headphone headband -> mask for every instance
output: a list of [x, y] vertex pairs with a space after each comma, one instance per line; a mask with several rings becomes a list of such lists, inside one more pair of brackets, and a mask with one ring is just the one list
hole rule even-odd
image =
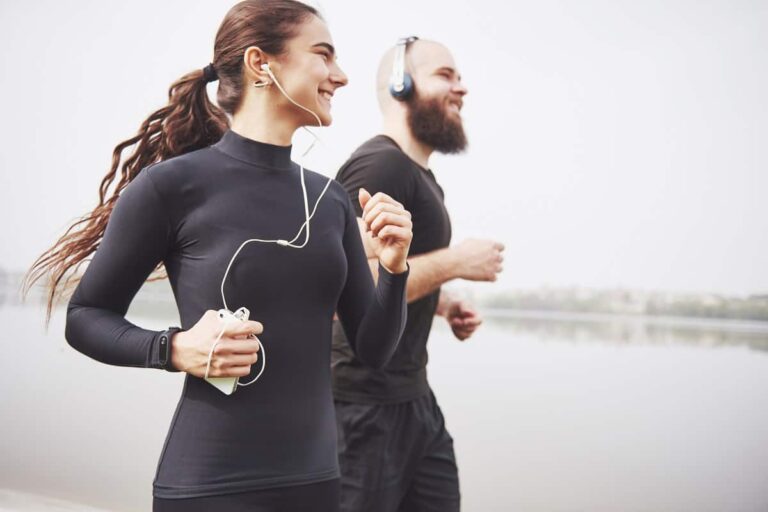
[[401, 101], [407, 99], [411, 94], [413, 90], [413, 83], [412, 78], [405, 68], [405, 58], [408, 45], [419, 39], [417, 36], [410, 36], [399, 39], [396, 45], [395, 54], [393, 64], [392, 74], [390, 80], [390, 93], [396, 99]]

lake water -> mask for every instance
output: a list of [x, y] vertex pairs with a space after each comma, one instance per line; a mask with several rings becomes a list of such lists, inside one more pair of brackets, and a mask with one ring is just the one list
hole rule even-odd
[[[520, 314], [488, 318], [473, 338], [463, 344], [453, 338], [443, 319], [437, 319], [430, 345], [429, 377], [455, 441], [465, 511], [590, 511], [764, 512], [768, 510], [768, 326], [762, 324], [658, 321], [592, 316]], [[154, 468], [182, 385], [182, 375], [147, 370], [110, 367], [94, 362], [72, 350], [63, 339], [63, 310], [58, 310], [46, 335], [39, 306], [0, 306], [4, 336], [0, 372], [3, 423], [0, 432], [0, 510], [83, 510], [84, 506], [113, 511], [150, 510]], [[174, 320], [144, 313], [131, 319], [148, 328], [162, 328]]]

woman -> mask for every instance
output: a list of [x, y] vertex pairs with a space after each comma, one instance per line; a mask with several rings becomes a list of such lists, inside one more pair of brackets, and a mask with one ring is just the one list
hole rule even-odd
[[[313, 8], [290, 0], [249, 0], [232, 7], [216, 34], [213, 64], [187, 74], [171, 86], [168, 105], [152, 114], [134, 137], [115, 147], [111, 171], [101, 184], [101, 203], [32, 266], [29, 283], [50, 272], [49, 312], [68, 274], [95, 252], [69, 303], [65, 337], [74, 348], [97, 360], [114, 365], [159, 368], [186, 372], [185, 386], [163, 449], [154, 483], [155, 511], [236, 510], [336, 510], [338, 503], [338, 473], [335, 424], [329, 368], [332, 318], [336, 310], [358, 356], [372, 366], [382, 366], [393, 353], [405, 322], [406, 259], [412, 236], [410, 214], [387, 195], [362, 193], [359, 198], [380, 264], [378, 284], [373, 284], [350, 199], [339, 184], [290, 162], [290, 140], [297, 127], [331, 123], [330, 98], [348, 80], [337, 64], [326, 24]], [[183, 330], [148, 331], [123, 318], [136, 291], [161, 263], [166, 269], [178, 306]], [[259, 381], [228, 396], [202, 378], [241, 377], [250, 381], [261, 371], [260, 342], [270, 359]], [[222, 323], [215, 309], [247, 307], [255, 320]], [[218, 108], [208, 101], [205, 83], [218, 79]], [[119, 167], [122, 173], [113, 195], [105, 197]], [[122, 151], [135, 143], [135, 151], [119, 166]]]

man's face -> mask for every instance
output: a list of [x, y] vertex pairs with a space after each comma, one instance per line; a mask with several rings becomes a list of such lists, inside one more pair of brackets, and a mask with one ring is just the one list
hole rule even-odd
[[467, 93], [450, 52], [440, 44], [429, 42], [417, 42], [409, 51], [410, 67], [415, 86], [415, 94], [407, 101], [408, 111], [408, 122], [414, 136], [420, 141], [443, 153], [457, 153], [463, 151], [468, 145], [462, 122], [461, 113], [463, 98]]

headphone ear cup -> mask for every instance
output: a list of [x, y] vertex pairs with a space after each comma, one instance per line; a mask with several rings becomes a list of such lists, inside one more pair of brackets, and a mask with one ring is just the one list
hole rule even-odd
[[403, 75], [402, 87], [399, 91], [395, 86], [399, 84], [390, 84], [389, 91], [393, 98], [399, 101], [404, 101], [410, 98], [413, 94], [414, 86], [412, 78], [409, 72], [405, 72]]

